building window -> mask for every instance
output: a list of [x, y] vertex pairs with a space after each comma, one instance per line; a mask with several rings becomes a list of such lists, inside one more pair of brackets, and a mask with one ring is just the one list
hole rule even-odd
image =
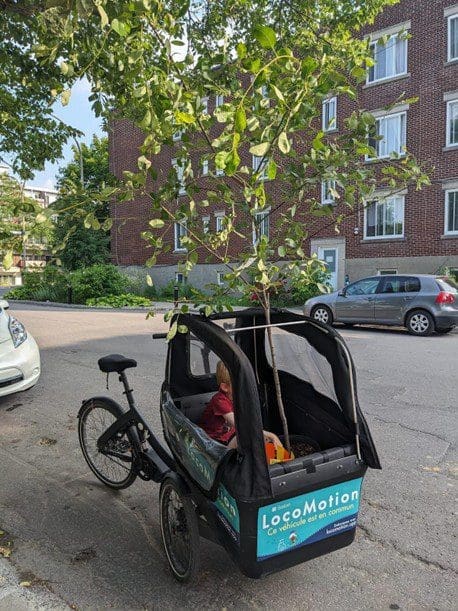
[[177, 159], [172, 159], [172, 166], [174, 169], [176, 173], [177, 179], [178, 184], [179, 182], [179, 192], [178, 190], [179, 195], [181, 195], [186, 194], [186, 190], [184, 180], [184, 166], [179, 163]]
[[224, 95], [216, 95], [215, 102], [215, 108], [217, 108], [223, 105], [224, 103]]
[[182, 130], [177, 130], [179, 131], [174, 132], [172, 137], [173, 139], [173, 141], [181, 141], [182, 137]]
[[253, 241], [254, 247], [258, 243], [261, 236], [269, 237], [270, 211], [270, 209], [255, 213], [254, 218]]
[[201, 101], [201, 110], [202, 114], [208, 115], [208, 97], [204, 97]]
[[458, 190], [452, 190], [446, 191], [445, 214], [445, 234], [450, 235], [458, 235]]
[[458, 99], [447, 102], [447, 146], [453, 146], [458, 145]]
[[259, 180], [266, 180], [267, 177], [266, 172], [268, 161], [265, 157], [257, 156], [252, 154], [252, 167], [254, 172], [259, 174]]
[[336, 187], [336, 180], [329, 180], [325, 181], [322, 181], [321, 186], [321, 205], [335, 205], [335, 194], [334, 194]]
[[215, 171], [215, 175], [218, 176], [224, 176], [225, 172], [224, 169], [220, 168], [216, 168]]
[[378, 201], [373, 201], [368, 204], [365, 209], [365, 226], [364, 237], [368, 239], [379, 238], [384, 238], [403, 237], [404, 233], [404, 196], [394, 196]]
[[206, 233], [210, 232], [209, 231], [210, 225], [210, 217], [208, 216], [203, 216], [202, 219], [203, 232]]
[[391, 36], [387, 39], [384, 37], [378, 40], [373, 41], [370, 45], [371, 52], [375, 65], [369, 68], [367, 82], [371, 83], [395, 77], [407, 73], [407, 40], [404, 33], [398, 33]]
[[332, 98], [325, 100], [322, 105], [322, 128], [324, 132], [332, 131], [337, 129], [337, 97], [332, 97]]
[[180, 285], [185, 284], [187, 283], [187, 279], [185, 275], [183, 273], [179, 272], [175, 272], [175, 284]]
[[374, 127], [373, 136], [369, 135], [369, 145], [376, 150], [376, 158], [387, 158], [394, 154], [401, 155], [405, 154], [406, 138], [406, 111], [400, 113], [387, 115], [376, 118]]
[[185, 251], [187, 250], [186, 246], [182, 243], [182, 239], [187, 235], [187, 228], [186, 221], [179, 222], [175, 222], [174, 229], [174, 251]]
[[217, 233], [223, 231], [224, 227], [224, 222], [225, 216], [224, 212], [220, 212], [222, 213], [215, 213], [216, 223], [216, 231]]
[[225, 285], [225, 281], [224, 278], [225, 272], [221, 271], [217, 271], [216, 273], [217, 277], [217, 283], [219, 286], [223, 286]]
[[207, 159], [203, 159], [205, 160], [202, 160], [202, 176], [206, 176], [208, 175], [209, 167], [209, 163]]
[[458, 14], [449, 17], [448, 22], [448, 61], [453, 61], [458, 60]]
[[397, 270], [395, 269], [382, 269], [378, 270], [378, 275], [382, 275], [380, 276], [387, 275], [395, 275], [397, 274]]

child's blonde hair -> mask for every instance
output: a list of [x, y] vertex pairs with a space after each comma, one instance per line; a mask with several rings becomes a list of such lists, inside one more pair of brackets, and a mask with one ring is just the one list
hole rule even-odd
[[225, 384], [231, 385], [231, 380], [229, 372], [227, 368], [223, 362], [222, 361], [218, 361], [216, 369], [216, 379], [219, 386], [222, 383], [227, 383]]

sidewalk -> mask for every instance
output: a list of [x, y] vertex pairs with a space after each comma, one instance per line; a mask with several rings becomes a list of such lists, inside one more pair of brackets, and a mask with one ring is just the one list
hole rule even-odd
[[0, 611], [58, 610], [67, 609], [70, 607], [54, 594], [41, 587], [35, 586], [20, 585], [20, 579], [11, 563], [5, 558], [0, 557]]

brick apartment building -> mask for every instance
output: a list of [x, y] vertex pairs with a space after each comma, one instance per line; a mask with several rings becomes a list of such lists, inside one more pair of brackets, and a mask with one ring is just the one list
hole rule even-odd
[[[311, 221], [308, 244], [311, 253], [316, 252], [327, 262], [334, 287], [342, 286], [346, 274], [353, 281], [368, 275], [388, 273], [436, 273], [446, 267], [458, 272], [458, 3], [448, 0], [402, 0], [399, 4], [386, 9], [364, 34], [370, 37], [377, 63], [368, 73], [366, 84], [360, 87], [358, 105], [373, 113], [376, 120], [378, 134], [383, 137], [376, 145], [379, 159], [386, 157], [393, 151], [402, 152], [404, 145], [422, 163], [434, 169], [430, 176], [432, 185], [418, 192], [410, 188], [386, 199], [384, 192], [376, 192], [373, 201], [362, 204], [344, 220], [337, 235], [332, 224], [317, 220]], [[134, 202], [113, 204], [112, 256], [114, 263], [130, 268], [142, 268], [149, 255], [140, 233], [148, 228], [150, 209], [148, 198], [139, 198]], [[124, 169], [135, 170], [139, 146], [143, 140], [142, 134], [126, 121], [116, 123], [110, 136], [110, 162], [112, 172], [120, 178]], [[177, 225], [169, 237], [173, 249], [160, 258], [150, 273], [159, 285], [177, 277], [177, 261], [183, 251], [180, 246], [181, 227]], [[332, 97], [323, 103], [323, 129], [331, 133], [341, 129], [344, 119], [352, 109], [350, 101]], [[189, 282], [196, 285], [219, 281], [219, 265], [201, 264], [191, 272]], [[167, 174], [174, 162], [174, 147], [165, 147], [153, 162], [159, 173]], [[192, 160], [194, 171], [202, 181], [225, 179], [214, 175], [197, 153]], [[207, 209], [203, 222], [217, 228], [224, 213], [224, 208], [214, 206]], [[320, 195], [322, 203], [333, 203], [332, 184], [323, 183]], [[385, 108], [401, 96], [404, 100], [419, 97], [418, 103], [399, 105], [386, 112]], [[271, 214], [260, 228], [267, 233], [275, 230], [275, 215]], [[222, 99], [208, 98], [208, 113], [212, 112]], [[275, 195], [275, 181], [269, 181], [265, 189]], [[240, 248], [234, 243], [231, 250], [235, 257]], [[242, 159], [243, 162], [256, 165], [257, 159]]]

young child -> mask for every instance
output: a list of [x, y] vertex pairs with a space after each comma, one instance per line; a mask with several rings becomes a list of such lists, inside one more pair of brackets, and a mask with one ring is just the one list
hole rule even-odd
[[[216, 377], [219, 388], [219, 390], [212, 398], [206, 407], [202, 415], [200, 423], [201, 428], [212, 438], [221, 443], [231, 448], [237, 447], [237, 442], [232, 397], [232, 386], [229, 373], [223, 362], [218, 361], [216, 371]], [[265, 442], [270, 442], [277, 446], [282, 446], [281, 442], [275, 434], [267, 431], [263, 431]]]

